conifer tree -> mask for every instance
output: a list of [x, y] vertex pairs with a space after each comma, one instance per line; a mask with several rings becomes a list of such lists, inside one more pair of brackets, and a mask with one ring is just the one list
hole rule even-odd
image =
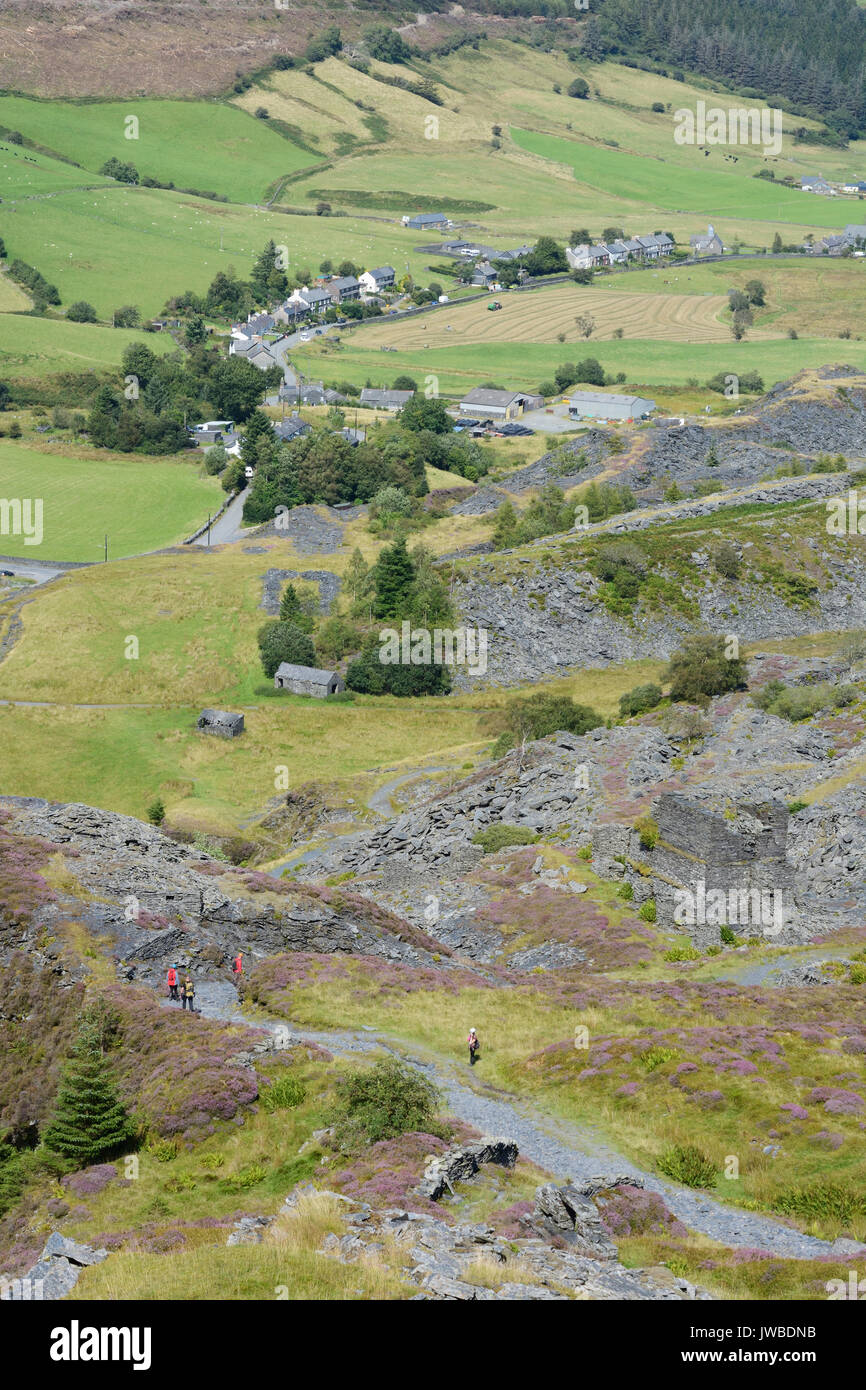
[[109, 1036], [104, 1019], [85, 1012], [82, 1016], [78, 1035], [62, 1075], [52, 1116], [42, 1136], [47, 1147], [84, 1166], [123, 1148], [133, 1138], [133, 1125], [117, 1093], [109, 1061], [103, 1050]]

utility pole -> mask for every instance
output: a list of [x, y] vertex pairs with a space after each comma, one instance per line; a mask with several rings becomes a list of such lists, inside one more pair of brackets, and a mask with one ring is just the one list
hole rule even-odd
[[108, 537], [105, 533], [104, 540], [104, 562], [107, 563], [108, 555]]
[[210, 513], [209, 513], [207, 529], [207, 546], [210, 547], [211, 523], [212, 518]]

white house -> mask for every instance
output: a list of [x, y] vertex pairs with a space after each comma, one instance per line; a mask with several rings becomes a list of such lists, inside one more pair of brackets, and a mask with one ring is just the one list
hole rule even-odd
[[379, 294], [393, 287], [395, 283], [395, 269], [390, 266], [382, 266], [365, 271], [358, 277], [362, 292], [373, 295]]

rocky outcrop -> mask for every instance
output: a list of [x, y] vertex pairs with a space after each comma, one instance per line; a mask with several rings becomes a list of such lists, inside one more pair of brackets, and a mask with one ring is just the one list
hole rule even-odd
[[399, 1209], [373, 1210], [366, 1204], [350, 1200], [346, 1206], [346, 1233], [326, 1235], [321, 1248], [324, 1255], [348, 1264], [375, 1257], [386, 1243], [405, 1255], [401, 1275], [419, 1290], [417, 1297], [437, 1301], [532, 1301], [571, 1300], [628, 1301], [709, 1299], [711, 1295], [660, 1267], [626, 1269], [600, 1240], [592, 1255], [581, 1250], [578, 1239], [568, 1245], [556, 1231], [557, 1241], [533, 1233], [506, 1240], [486, 1223], [452, 1225], [435, 1217]]
[[101, 1262], [108, 1257], [108, 1250], [93, 1248], [54, 1231], [47, 1239], [39, 1260], [22, 1278], [9, 1281], [0, 1280], [0, 1301], [51, 1301], [63, 1299], [72, 1291], [85, 1267]]
[[518, 1146], [513, 1140], [485, 1138], [478, 1142], [452, 1148], [432, 1159], [426, 1168], [418, 1190], [419, 1194], [433, 1201], [439, 1200], [447, 1191], [453, 1192], [453, 1183], [471, 1179], [477, 1175], [482, 1165], [491, 1163], [510, 1168], [514, 1166], [518, 1155]]
[[[97, 936], [111, 938], [111, 950], [124, 978], [161, 984], [168, 963], [192, 969], [197, 977], [217, 974], [238, 949], [254, 960], [288, 951], [361, 953], [414, 964], [435, 964], [429, 942], [407, 923], [373, 908], [364, 899], [233, 870], [194, 847], [177, 843], [155, 828], [134, 819], [79, 804], [59, 804], [0, 798], [0, 803], [13, 813], [6, 829], [27, 837], [41, 837], [65, 856], [70, 879], [64, 893], [39, 909], [39, 925], [45, 926], [65, 915], [75, 915]], [[8, 942], [0, 935], [0, 953], [24, 944], [18, 932]]]

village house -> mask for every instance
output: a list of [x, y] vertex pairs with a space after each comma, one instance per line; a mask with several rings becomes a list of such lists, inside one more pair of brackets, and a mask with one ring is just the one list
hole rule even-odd
[[294, 414], [286, 419], [278, 422], [274, 427], [274, 435], [282, 442], [289, 442], [312, 432], [312, 426], [297, 415]]
[[721, 239], [715, 231], [713, 225], [709, 223], [706, 234], [697, 234], [690, 237], [691, 252], [694, 256], [715, 255], [722, 255], [724, 247]]
[[380, 294], [394, 287], [396, 276], [394, 268], [390, 266], [382, 266], [365, 271], [358, 277], [361, 288], [364, 293], [372, 295]]
[[278, 667], [274, 677], [274, 687], [291, 693], [318, 698], [325, 698], [345, 690], [345, 683], [338, 672], [283, 662]]
[[808, 249], [813, 254], [826, 254], [836, 257], [843, 255], [850, 250], [851, 244], [844, 234], [829, 234], [812, 242]]
[[610, 255], [606, 246], [600, 243], [593, 245], [584, 244], [571, 248], [566, 248], [565, 252], [567, 261], [572, 269], [595, 269], [610, 265], [611, 261]]
[[577, 420], [587, 418], [628, 422], [648, 416], [657, 406], [654, 400], [631, 395], [622, 395], [585, 391], [568, 391], [568, 411], [570, 418]]
[[273, 311], [275, 322], [288, 326], [293, 327], [299, 322], [309, 316], [310, 312], [309, 306], [299, 300], [287, 299]]
[[461, 416], [477, 419], [486, 419], [507, 421], [516, 419], [528, 410], [541, 409], [544, 404], [543, 396], [533, 393], [504, 391], [487, 388], [476, 388], [468, 393], [459, 403], [459, 411]]
[[655, 259], [664, 255], [669, 255], [674, 248], [675, 244], [672, 238], [665, 232], [638, 236], [636, 239], [642, 247], [646, 258]]
[[331, 278], [325, 285], [326, 293], [334, 304], [360, 299], [361, 293], [361, 285], [358, 279], [353, 276]]
[[866, 244], [866, 224], [847, 224], [842, 235], [844, 236], [847, 244], [853, 248]]
[[296, 303], [302, 305], [308, 313], [320, 314], [325, 312], [332, 305], [332, 298], [326, 290], [304, 286], [293, 291], [286, 303]]
[[369, 409], [384, 410], [394, 412], [400, 410], [415, 394], [415, 390], [395, 390], [384, 388], [364, 388], [360, 392], [360, 405]]
[[605, 243], [610, 259], [611, 264], [619, 264], [627, 262], [631, 253], [628, 245], [624, 240], [616, 239], [610, 242]]

